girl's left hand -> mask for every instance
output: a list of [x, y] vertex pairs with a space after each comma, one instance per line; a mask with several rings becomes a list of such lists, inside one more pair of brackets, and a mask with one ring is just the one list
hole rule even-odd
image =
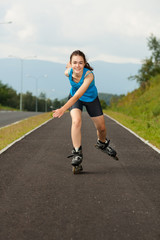
[[52, 116], [54, 117], [52, 118], [58, 118], [56, 117], [60, 118], [64, 113], [64, 112], [62, 108], [58, 109], [51, 111], [53, 112]]
[[69, 61], [66, 66], [66, 68], [71, 68], [71, 63]]

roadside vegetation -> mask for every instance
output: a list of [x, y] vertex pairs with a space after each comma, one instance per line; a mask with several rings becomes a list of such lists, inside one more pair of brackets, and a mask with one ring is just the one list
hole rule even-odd
[[119, 97], [115, 97], [111, 98], [110, 107], [104, 112], [120, 122], [124, 125], [129, 128], [135, 132], [143, 138], [160, 149], [160, 40], [157, 40], [152, 34], [148, 40], [148, 46], [152, 53], [151, 58], [143, 60], [142, 66], [137, 75], [129, 77], [130, 80], [135, 80], [140, 84], [139, 88], [130, 93], [125, 96]]
[[[33, 96], [31, 92], [25, 92], [27, 93], [23, 94], [23, 110], [26, 111], [36, 111], [36, 104], [37, 106], [37, 111], [40, 112], [47, 112], [60, 107], [64, 104], [64, 100], [59, 101], [57, 98], [53, 100], [47, 98], [45, 93], [41, 92], [39, 96], [38, 97], [34, 96]], [[20, 102], [20, 94], [19, 94], [11, 87], [6, 84], [3, 84], [1, 80], [0, 82], [0, 110], [19, 110]]]
[[30, 131], [34, 129], [38, 126], [50, 119], [52, 118], [51, 113], [47, 112], [49, 113], [45, 113], [20, 121], [20, 122], [6, 127], [0, 128], [0, 150], [1, 150], [7, 146]]

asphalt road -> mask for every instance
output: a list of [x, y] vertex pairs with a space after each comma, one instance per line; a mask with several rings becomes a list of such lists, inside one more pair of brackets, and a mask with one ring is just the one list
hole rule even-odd
[[69, 114], [67, 113], [60, 119], [54, 119], [32, 133], [0, 155], [0, 239], [5, 240], [97, 240], [160, 240], [160, 155], [125, 129], [106, 117], [106, 121], [108, 130], [108, 136], [111, 140], [111, 146], [117, 150], [119, 158], [119, 162], [114, 160], [94, 147], [96, 140], [96, 132], [91, 121], [85, 112], [83, 116], [83, 127], [82, 131], [84, 162], [83, 160], [84, 173], [77, 175], [72, 175], [70, 161], [67, 157], [72, 149], [70, 134], [70, 127], [71, 123]]
[[24, 119], [26, 118], [40, 114], [41, 114], [40, 112], [36, 113], [38, 112], [24, 112], [8, 111], [0, 111], [0, 127], [4, 127], [5, 126], [13, 123]]

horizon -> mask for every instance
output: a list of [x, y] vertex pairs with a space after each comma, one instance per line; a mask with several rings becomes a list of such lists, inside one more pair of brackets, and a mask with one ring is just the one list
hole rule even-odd
[[[20, 84], [21, 80], [21, 64], [23, 64], [23, 84], [22, 88], [24, 93], [28, 91], [35, 95], [36, 93], [45, 92], [48, 98], [52, 99], [55, 98], [61, 99], [65, 98], [70, 90], [70, 85], [68, 79], [64, 76], [65, 64], [63, 63], [55, 63], [55, 62], [36, 59], [24, 59], [24, 61], [20, 61], [20, 59], [14, 58], [4, 58], [0, 60], [2, 69], [1, 70], [0, 79], [3, 84], [7, 84], [15, 89], [18, 93], [21, 92], [21, 88]], [[128, 63], [110, 63], [103, 61], [95, 61], [91, 63], [94, 70], [96, 85], [98, 92], [106, 93], [116, 95], [126, 94], [137, 88], [138, 84], [134, 81], [129, 81], [128, 78], [131, 75], [135, 75], [140, 67], [140, 64]], [[38, 82], [38, 86], [36, 88], [36, 78]]]

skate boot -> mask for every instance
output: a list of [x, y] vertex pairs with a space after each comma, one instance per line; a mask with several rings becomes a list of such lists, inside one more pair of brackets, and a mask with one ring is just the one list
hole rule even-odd
[[82, 148], [81, 146], [77, 151], [75, 150], [77, 149], [73, 148], [72, 153], [69, 157], [68, 155], [68, 158], [73, 157], [71, 162], [72, 168], [72, 172], [75, 174], [81, 172], [83, 169], [81, 164], [83, 159]]
[[110, 140], [105, 139], [107, 140], [105, 142], [101, 142], [98, 138], [97, 142], [96, 147], [97, 148], [108, 154], [108, 155], [112, 157], [117, 158], [116, 156], [117, 154], [115, 150], [109, 146]]
[[109, 145], [110, 140], [105, 139], [107, 140], [104, 142], [103, 142], [98, 139], [97, 142], [96, 146], [97, 144], [97, 148], [102, 149], [100, 150], [105, 150]]

